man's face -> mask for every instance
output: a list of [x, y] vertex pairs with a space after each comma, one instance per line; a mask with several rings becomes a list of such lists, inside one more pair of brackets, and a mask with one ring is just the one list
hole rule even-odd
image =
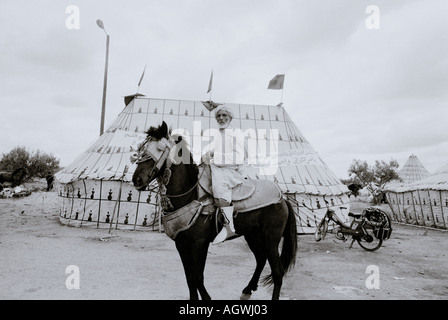
[[224, 129], [227, 128], [231, 121], [231, 117], [229, 116], [227, 112], [223, 111], [219, 111], [216, 116], [216, 118], [218, 125], [220, 129]]

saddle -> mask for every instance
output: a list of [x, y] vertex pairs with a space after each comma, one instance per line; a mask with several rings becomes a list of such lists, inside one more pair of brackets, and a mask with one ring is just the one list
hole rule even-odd
[[[234, 211], [241, 212], [245, 212], [250, 211], [271, 205], [272, 204], [279, 203], [282, 199], [283, 194], [279, 186], [275, 182], [267, 180], [251, 179], [244, 179], [243, 183], [236, 186], [232, 189], [232, 203], [234, 207]], [[211, 171], [210, 166], [203, 163], [199, 167], [199, 199], [206, 195], [213, 196], [212, 188]]]
[[[215, 213], [216, 209], [210, 196], [213, 196], [212, 191], [211, 170], [209, 165], [201, 164], [199, 167], [199, 173], [198, 196], [200, 200], [192, 202], [174, 212], [167, 213], [162, 216], [162, 220], [165, 232], [174, 241], [179, 233], [188, 229], [195, 223], [200, 214], [210, 215]], [[232, 203], [234, 207], [234, 212], [242, 213], [254, 210], [278, 203], [282, 200], [283, 195], [281, 189], [275, 182], [267, 180], [259, 180], [245, 179], [243, 183], [232, 189]]]

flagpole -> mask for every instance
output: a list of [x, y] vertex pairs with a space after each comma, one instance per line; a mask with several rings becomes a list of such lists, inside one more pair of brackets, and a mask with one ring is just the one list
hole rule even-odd
[[212, 100], [212, 92], [213, 76], [213, 69], [212, 69], [210, 78], [209, 82], [208, 91], [206, 92], [210, 93], [209, 98], [210, 103]]
[[100, 129], [100, 136], [103, 134], [104, 130], [105, 115], [106, 99], [107, 84], [108, 66], [109, 48], [109, 44], [110, 38], [106, 31], [103, 22], [99, 18], [96, 22], [99, 28], [103, 29], [107, 37], [106, 40], [106, 54], [105, 63], [104, 80], [103, 87], [102, 108], [101, 114]]
[[145, 74], [146, 66], [146, 64], [144, 68], [144, 69], [138, 84], [138, 88], [136, 93], [138, 93], [140, 88], [141, 83]]
[[284, 86], [284, 80], [286, 73], [283, 73], [284, 76], [283, 77], [282, 89], [281, 96], [281, 102], [279, 103], [283, 104], [283, 100]]

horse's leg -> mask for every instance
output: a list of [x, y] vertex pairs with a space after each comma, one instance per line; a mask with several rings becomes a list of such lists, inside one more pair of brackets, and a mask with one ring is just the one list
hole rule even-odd
[[209, 244], [210, 242], [204, 239], [200, 240], [196, 241], [195, 251], [196, 263], [194, 264], [196, 267], [195, 274], [195, 278], [196, 286], [203, 301], [204, 300], [212, 300], [206, 289], [204, 285], [204, 273], [207, 256], [208, 252]]
[[245, 236], [247, 242], [249, 247], [253, 253], [255, 257], [256, 261], [256, 268], [252, 277], [247, 286], [243, 289], [242, 294], [240, 298], [242, 300], [249, 300], [251, 296], [252, 292], [257, 290], [260, 277], [266, 263], [267, 259], [265, 251], [259, 235], [250, 234]]
[[268, 249], [268, 254], [267, 252], [268, 259], [271, 269], [271, 275], [274, 286], [272, 297], [272, 300], [279, 300], [280, 292], [283, 280], [284, 271], [283, 268], [278, 251], [278, 246], [279, 242], [278, 241], [276, 246], [271, 244]]
[[[270, 277], [274, 286], [272, 297], [272, 300], [278, 300], [280, 295], [281, 285], [282, 287], [283, 276], [285, 272], [282, 264], [279, 252], [279, 246], [288, 217], [288, 209], [282, 211], [286, 213], [282, 220], [280, 213], [276, 215], [266, 215], [267, 219], [266, 223], [263, 224], [270, 227], [263, 229], [263, 237], [268, 261], [271, 268], [271, 273]], [[275, 217], [275, 220], [271, 219]], [[268, 283], [270, 282], [268, 279]]]
[[184, 240], [185, 241], [175, 240], [176, 247], [179, 253], [184, 269], [188, 287], [190, 295], [190, 300], [199, 300], [198, 292], [197, 291], [196, 282], [194, 278], [194, 267], [193, 269], [194, 261], [194, 251], [192, 245]]

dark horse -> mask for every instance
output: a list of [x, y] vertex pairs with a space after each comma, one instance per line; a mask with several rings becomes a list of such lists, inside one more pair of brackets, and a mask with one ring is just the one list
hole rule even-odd
[[0, 184], [3, 188], [5, 182], [9, 182], [13, 188], [22, 184], [24, 180], [24, 179], [28, 173], [28, 171], [25, 167], [21, 167], [21, 168], [16, 169], [12, 172], [0, 172]]
[[[243, 290], [242, 299], [249, 299], [253, 291], [257, 289], [261, 273], [267, 260], [271, 268], [271, 273], [265, 280], [265, 284], [274, 284], [272, 299], [278, 300], [284, 276], [288, 269], [294, 265], [297, 247], [297, 235], [295, 214], [290, 203], [282, 198], [280, 202], [263, 208], [238, 214], [234, 220], [236, 232], [244, 237], [255, 257], [257, 266], [254, 273], [248, 284]], [[219, 231], [216, 226], [218, 217], [214, 214], [209, 215], [201, 214], [190, 228], [179, 233], [175, 239], [175, 244], [180, 256], [184, 269], [191, 299], [196, 300], [200, 297], [205, 300], [211, 299], [204, 285], [204, 270], [209, 246]], [[152, 127], [146, 132], [148, 137], [139, 147], [137, 167], [133, 175], [133, 183], [135, 188], [140, 191], [145, 190], [149, 183], [156, 178], [160, 179], [164, 174], [167, 164], [166, 156], [172, 147], [176, 149], [176, 145], [164, 147], [162, 142], [170, 142], [166, 122], [157, 128]], [[164, 216], [186, 206], [198, 198], [198, 168], [189, 153], [189, 161], [181, 161], [170, 166], [171, 177], [165, 186], [166, 194], [172, 205], [171, 210], [164, 210]], [[281, 254], [279, 254], [279, 245], [283, 236]], [[185, 152], [187, 148], [183, 148], [176, 152]], [[181, 138], [176, 143], [180, 142]]]

